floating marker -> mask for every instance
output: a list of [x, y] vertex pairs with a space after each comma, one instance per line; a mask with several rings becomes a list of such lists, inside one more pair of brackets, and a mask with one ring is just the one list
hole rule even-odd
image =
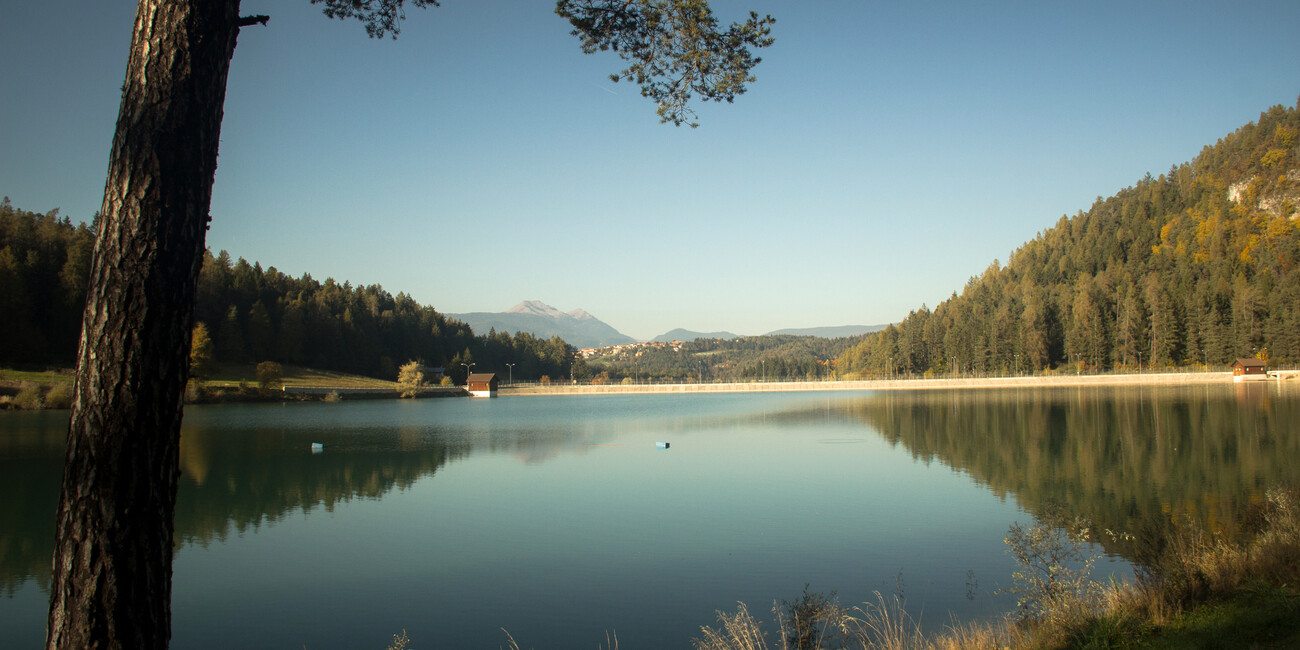
[[666, 442], [655, 442], [656, 448], [663, 449], [667, 449], [670, 447], [670, 443]]

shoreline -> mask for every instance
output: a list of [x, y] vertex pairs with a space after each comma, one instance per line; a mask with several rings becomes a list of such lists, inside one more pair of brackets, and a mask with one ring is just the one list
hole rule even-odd
[[[1043, 388], [1058, 387], [1236, 385], [1232, 371], [1191, 372], [995, 377], [921, 378], [882, 380], [846, 380], [649, 384], [555, 384], [548, 386], [532, 384], [500, 387], [496, 396], [680, 394], [835, 391], [839, 392]], [[395, 388], [326, 387], [318, 386], [287, 386], [277, 390], [219, 388], [203, 398], [187, 401], [187, 405], [210, 405], [258, 402], [307, 402], [325, 400], [330, 393], [345, 401], [388, 399], [401, 399]], [[1271, 371], [1267, 378], [1239, 384], [1268, 385], [1272, 383], [1300, 386], [1300, 370]], [[424, 387], [414, 398], [471, 397], [463, 387]], [[17, 391], [0, 384], [0, 394]]]
[[[1100, 386], [1217, 385], [1234, 384], [1231, 371], [1201, 372], [1033, 376], [966, 378], [899, 379], [887, 380], [842, 380], [775, 382], [692, 383], [684, 384], [638, 384], [522, 386], [505, 386], [498, 389], [501, 396], [713, 393], [827, 391], [879, 391], [902, 390], [1036, 388], [1049, 387]], [[1279, 377], [1250, 383], [1262, 383], [1292, 380], [1300, 375], [1288, 373]]]

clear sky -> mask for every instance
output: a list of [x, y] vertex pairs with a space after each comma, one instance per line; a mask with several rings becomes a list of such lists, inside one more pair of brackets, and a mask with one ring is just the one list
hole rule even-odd
[[[892, 323], [923, 303], [933, 306], [1039, 231], [1150, 174], [1160, 175], [1278, 103], [1293, 107], [1300, 92], [1300, 1], [920, 2], [713, 0], [721, 21], [740, 20], [749, 8], [777, 17], [775, 45], [762, 51], [755, 84], [735, 104], [699, 106], [700, 129], [663, 126], [636, 87], [607, 80], [624, 63], [611, 54], [584, 55], [550, 0], [444, 0], [442, 8], [410, 9], [398, 40], [369, 40], [358, 23], [326, 20], [307, 0], [243, 0], [243, 14], [270, 14], [269, 26], [243, 29], [231, 68], [208, 246], [292, 274], [380, 285], [446, 312], [501, 311], [533, 298], [567, 311], [581, 307], [632, 337], [647, 339], [673, 328], [757, 334], [780, 328]], [[133, 2], [0, 0], [0, 190], [16, 207], [89, 221], [99, 207], [134, 15]]]

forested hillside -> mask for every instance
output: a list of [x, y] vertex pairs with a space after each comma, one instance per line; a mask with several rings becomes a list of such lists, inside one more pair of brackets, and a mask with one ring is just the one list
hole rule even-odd
[[833, 360], [862, 337], [827, 338], [789, 335], [764, 335], [733, 338], [701, 338], [681, 343], [655, 342], [600, 349], [601, 356], [591, 358], [586, 369], [596, 381], [620, 381], [624, 380], [664, 382], [765, 380], [811, 380], [826, 379], [834, 374]]
[[1201, 365], [1221, 366], [1238, 357], [1267, 356], [1275, 363], [1300, 363], [1300, 157], [1300, 112], [1278, 105], [1185, 163], [1156, 178], [1148, 177], [1045, 231], [1013, 252], [1005, 267], [996, 262], [931, 311], [924, 306], [842, 354], [837, 363], [841, 377], [962, 372], [1007, 374], [1065, 367], [1083, 371]]
[[[558, 338], [542, 340], [525, 333], [476, 335], [469, 327], [401, 293], [394, 297], [378, 285], [355, 287], [329, 279], [322, 283], [305, 274], [298, 278], [240, 259], [233, 262], [224, 250], [216, 256], [206, 253], [199, 281], [195, 320], [206, 324], [218, 362], [257, 362], [269, 360], [395, 380], [398, 366], [409, 359], [421, 359], [429, 366], [442, 366], [459, 379], [471, 362], [474, 370], [504, 373], [511, 362], [515, 379], [569, 376], [575, 350]], [[58, 218], [57, 211], [41, 214], [15, 209], [6, 197], [0, 205], [0, 310], [5, 328], [0, 340], [0, 364], [70, 366], [74, 362], [93, 240], [92, 228]]]

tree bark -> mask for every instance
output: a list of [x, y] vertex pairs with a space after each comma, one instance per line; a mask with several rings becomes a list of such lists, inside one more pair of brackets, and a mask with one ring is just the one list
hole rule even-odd
[[202, 257], [216, 163], [227, 75], [239, 28], [239, 0], [140, 0], [110, 159], [82, 325], [75, 390], [58, 514], [46, 648], [167, 648], [170, 636], [171, 566], [182, 398], [187, 376], [195, 287]]

